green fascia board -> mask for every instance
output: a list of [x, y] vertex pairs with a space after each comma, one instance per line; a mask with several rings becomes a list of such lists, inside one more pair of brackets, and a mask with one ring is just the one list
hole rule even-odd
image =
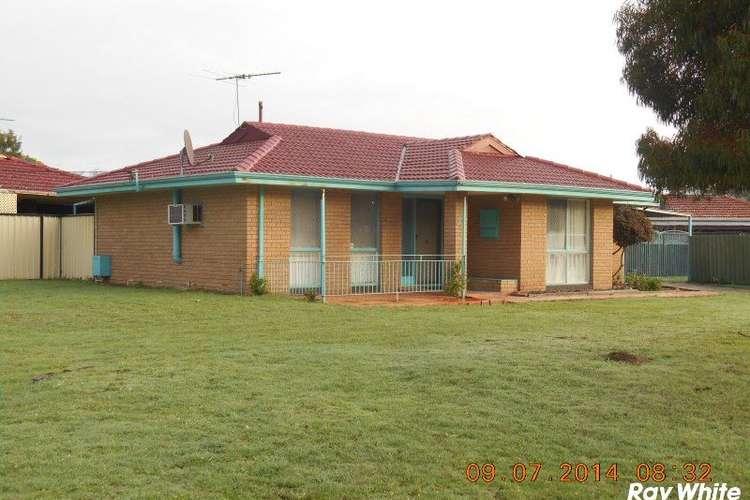
[[571, 186], [481, 181], [408, 181], [390, 182], [386, 181], [315, 177], [245, 172], [225, 172], [227, 173], [169, 177], [153, 180], [140, 180], [138, 190], [134, 182], [122, 182], [57, 188], [56, 192], [62, 196], [86, 196], [109, 193], [137, 192], [137, 191], [237, 184], [249, 184], [298, 187], [343, 189], [409, 193], [479, 192], [488, 193], [529, 194], [566, 197], [610, 199], [620, 202], [652, 206], [658, 205], [650, 192], [600, 188], [588, 188]]
[[592, 188], [558, 185], [514, 183], [479, 181], [465, 181], [460, 183], [458, 191], [471, 192], [495, 192], [516, 194], [538, 194], [548, 196], [594, 198], [653, 203], [654, 199], [652, 193], [626, 190], [603, 188]]
[[62, 187], [55, 189], [59, 196], [76, 196], [112, 193], [135, 192], [149, 190], [167, 189], [236, 184], [239, 182], [236, 172], [226, 172], [228, 173], [180, 176], [150, 180], [140, 180], [138, 188], [134, 181]]

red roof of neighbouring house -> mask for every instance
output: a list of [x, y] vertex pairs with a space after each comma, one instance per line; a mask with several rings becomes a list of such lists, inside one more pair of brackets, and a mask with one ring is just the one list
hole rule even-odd
[[73, 182], [83, 180], [84, 176], [50, 167], [40, 163], [36, 163], [9, 156], [0, 155], [0, 189], [13, 191], [34, 192], [52, 192], [56, 187]]
[[726, 218], [750, 218], [750, 201], [729, 196], [700, 197], [696, 196], [687, 196], [665, 195], [664, 209], [689, 214], [695, 217]]
[[[487, 181], [589, 187], [637, 191], [649, 191], [645, 188], [590, 172], [535, 158], [522, 156], [489, 134], [443, 139], [431, 139], [304, 126], [268, 123], [245, 122], [221, 142], [196, 149], [197, 166], [182, 165], [184, 175], [228, 172], [233, 171], [297, 176], [395, 182], [424, 181]], [[180, 176], [180, 155], [174, 155], [149, 161], [75, 182], [70, 185], [83, 185], [130, 181], [134, 170], [138, 170], [140, 180]]]

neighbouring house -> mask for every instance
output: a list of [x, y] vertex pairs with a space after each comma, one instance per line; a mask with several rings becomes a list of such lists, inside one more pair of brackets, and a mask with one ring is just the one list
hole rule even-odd
[[564, 287], [603, 289], [612, 288], [613, 248], [613, 202], [645, 206], [654, 204], [652, 193], [642, 187], [549, 161], [521, 155], [490, 134], [444, 139], [431, 139], [282, 124], [245, 122], [219, 143], [196, 149], [194, 165], [181, 153], [80, 180], [57, 190], [60, 195], [96, 198], [96, 254], [112, 263], [102, 274], [114, 282], [241, 291], [253, 273], [265, 278], [271, 291], [294, 293], [310, 289], [325, 295], [439, 290], [458, 272], [468, 275], [469, 287], [537, 292]]
[[717, 233], [750, 233], [750, 201], [732, 196], [711, 196], [703, 197], [692, 195], [664, 195], [662, 205], [658, 208], [648, 208], [646, 212], [655, 229], [659, 231], [675, 230], [689, 232], [694, 234]]
[[[83, 176], [37, 163], [9, 156], [0, 155], [0, 214], [21, 214], [62, 215], [74, 213], [74, 204], [81, 200], [75, 199], [58, 197], [55, 188], [62, 185], [83, 180]], [[90, 203], [88, 207], [81, 207], [82, 212], [92, 210]]]

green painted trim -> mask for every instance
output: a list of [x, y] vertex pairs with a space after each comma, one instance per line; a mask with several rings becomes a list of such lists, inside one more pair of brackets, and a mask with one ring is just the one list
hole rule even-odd
[[[182, 227], [178, 225], [172, 225], [172, 258], [178, 264], [182, 262]], [[182, 203], [182, 194], [181, 190], [177, 189], [172, 192], [172, 204], [178, 204]]]
[[587, 188], [571, 186], [516, 183], [469, 181], [464, 181], [458, 187], [457, 191], [480, 192], [494, 192], [528, 194], [537, 194], [549, 196], [557, 196], [587, 198], [597, 198], [623, 200], [649, 202], [653, 202], [654, 198], [650, 192], [643, 192], [603, 188]]
[[326, 196], [325, 189], [321, 189], [320, 212], [320, 264], [321, 268], [320, 283], [321, 295], [325, 301], [326, 293]]
[[[483, 192], [527, 194], [588, 198], [598, 198], [634, 202], [646, 205], [655, 204], [653, 195], [649, 192], [602, 188], [586, 188], [572, 186], [482, 181], [408, 181], [390, 182], [386, 181], [300, 176], [246, 172], [226, 172], [228, 173], [181, 176], [152, 180], [139, 180], [139, 187], [141, 191], [147, 190], [248, 183], [254, 184], [317, 188], [329, 188], [410, 193]], [[136, 185], [132, 182], [121, 182], [84, 186], [59, 187], [56, 191], [60, 196], [83, 196], [106, 193], [129, 192], [137, 192]]]
[[[463, 199], [462, 224], [462, 255], [465, 261], [466, 260], [467, 254], [468, 228], [468, 196], [464, 196]], [[464, 262], [464, 272], [466, 272], [466, 262]]]
[[414, 255], [418, 254], [416, 246], [417, 240], [416, 241], [417, 221], [417, 199], [413, 197], [412, 202], [412, 232], [411, 236], [412, 244], [412, 251]]
[[258, 277], [263, 278], [265, 269], [265, 188], [261, 185], [259, 189], [258, 202], [258, 261], [257, 265]]
[[480, 208], [480, 215], [479, 219], [480, 223], [480, 239], [489, 239], [498, 240], [500, 231], [500, 208]]
[[55, 190], [60, 196], [78, 196], [94, 194], [132, 192], [160, 189], [172, 189], [203, 186], [237, 184], [239, 180], [237, 172], [226, 172], [218, 174], [208, 174], [170, 177], [152, 180], [139, 180], [139, 191], [135, 183], [131, 181], [66, 187], [62, 187]]
[[381, 252], [381, 209], [382, 195], [376, 195], [376, 253], [379, 255]]

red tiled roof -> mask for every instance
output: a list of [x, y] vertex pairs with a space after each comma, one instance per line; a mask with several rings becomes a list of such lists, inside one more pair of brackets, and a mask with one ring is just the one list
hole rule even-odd
[[[215, 144], [195, 149], [195, 155], [196, 165], [190, 166], [185, 159], [182, 163], [179, 153], [162, 158], [144, 162], [120, 169], [107, 172], [70, 184], [74, 185], [82, 185], [129, 181], [133, 172], [137, 170], [140, 180], [148, 180], [176, 176], [180, 175], [181, 163], [185, 175], [217, 173], [242, 170], [255, 163], [267, 150], [269, 142], [273, 143], [278, 140], [264, 139], [232, 144]], [[212, 154], [213, 158], [208, 160]]]
[[702, 197], [692, 196], [685, 196], [665, 195], [665, 204], [664, 209], [689, 214], [695, 217], [730, 218], [750, 218], [750, 201], [729, 196]]
[[42, 192], [52, 192], [55, 188], [68, 183], [84, 179], [84, 177], [73, 173], [53, 168], [40, 163], [36, 163], [9, 156], [0, 155], [0, 189], [15, 191]]
[[465, 175], [467, 180], [507, 182], [570, 186], [641, 191], [649, 191], [646, 188], [580, 169], [533, 157], [488, 154], [482, 153], [468, 153], [464, 152], [462, 156]]
[[405, 143], [421, 139], [410, 137], [313, 127], [264, 123], [245, 123], [247, 127], [260, 129], [266, 133], [281, 136], [281, 142], [255, 166], [251, 171], [266, 173], [365, 180], [376, 180], [391, 181], [395, 179], [402, 148]]
[[[245, 122], [221, 142], [196, 149], [197, 166], [184, 165], [184, 175], [228, 172], [232, 171], [362, 180], [393, 181], [475, 180], [546, 184], [648, 191], [641, 187], [592, 173], [539, 159], [521, 156], [503, 145], [503, 150], [511, 153], [473, 153], [465, 150], [484, 138], [497, 141], [488, 134], [445, 139], [431, 139], [282, 124]], [[106, 173], [71, 184], [80, 185], [128, 181], [133, 170], [138, 170], [140, 180], [145, 180], [180, 175], [180, 158], [177, 154]]]
[[[460, 179], [461, 175], [456, 164], [457, 158], [451, 151], [460, 151], [486, 136], [476, 135], [466, 137], [432, 140], [424, 140], [417, 142], [412, 142], [406, 145], [405, 153], [398, 177], [398, 181], [408, 181]], [[457, 177], [451, 177], [452, 173]]]

